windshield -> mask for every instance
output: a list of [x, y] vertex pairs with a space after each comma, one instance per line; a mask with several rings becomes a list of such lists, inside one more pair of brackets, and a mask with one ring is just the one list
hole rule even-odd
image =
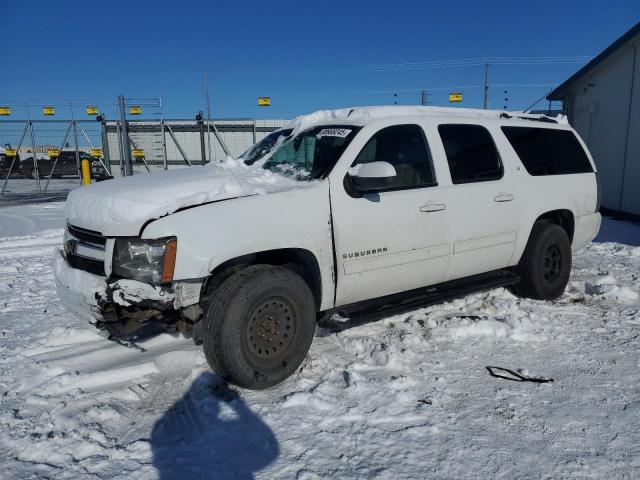
[[263, 168], [300, 180], [309, 180], [323, 178], [332, 168], [360, 128], [353, 126], [319, 126], [302, 132], [291, 138], [291, 130], [282, 130], [274, 132], [259, 142], [246, 153], [242, 158], [247, 164], [263, 161]]
[[261, 158], [268, 154], [275, 146], [280, 138], [285, 138], [290, 136], [292, 132], [292, 129], [284, 129], [275, 131], [264, 137], [263, 139], [256, 143], [239, 157], [248, 165], [251, 165]]

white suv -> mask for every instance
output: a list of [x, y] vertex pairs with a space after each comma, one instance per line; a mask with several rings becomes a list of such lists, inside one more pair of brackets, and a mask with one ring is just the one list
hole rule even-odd
[[565, 119], [511, 112], [423, 107], [371, 107], [318, 112], [296, 119], [291, 126], [268, 135], [236, 161], [108, 181], [75, 190], [67, 198], [67, 226], [64, 249], [57, 255], [56, 276], [59, 294], [67, 307], [115, 337], [133, 335], [142, 327], [192, 332], [195, 341], [202, 341], [209, 364], [224, 379], [247, 388], [262, 389], [276, 384], [295, 372], [311, 345], [316, 321], [340, 312], [355, 321], [410, 309], [480, 289], [509, 285], [517, 295], [549, 301], [561, 295], [570, 275], [572, 252], [593, 240], [600, 227], [596, 170], [587, 148]]

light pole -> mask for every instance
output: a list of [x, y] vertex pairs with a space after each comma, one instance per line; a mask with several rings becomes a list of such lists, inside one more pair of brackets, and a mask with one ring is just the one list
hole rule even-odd
[[485, 63], [485, 67], [484, 88], [484, 110], [488, 109], [488, 102], [489, 80], [489, 63]]

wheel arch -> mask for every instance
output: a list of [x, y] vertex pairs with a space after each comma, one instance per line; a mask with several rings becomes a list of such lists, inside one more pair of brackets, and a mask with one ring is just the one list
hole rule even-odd
[[559, 208], [545, 211], [532, 218], [532, 220], [523, 220], [521, 227], [523, 236], [518, 235], [519, 240], [509, 265], [515, 265], [520, 261], [533, 232], [535, 224], [546, 222], [559, 225], [566, 231], [572, 245], [575, 229], [575, 218], [572, 210], [564, 208]]
[[320, 310], [322, 298], [322, 279], [319, 261], [311, 251], [300, 248], [282, 248], [247, 254], [229, 259], [221, 263], [213, 269], [207, 279], [204, 287], [205, 297], [209, 297], [218, 286], [233, 274], [251, 265], [263, 264], [284, 267], [298, 274], [308, 285], [314, 297], [316, 309]]
[[[548, 211], [538, 216], [534, 223], [547, 222], [556, 224], [562, 227], [568, 235], [570, 242], [573, 242], [573, 240], [575, 229], [575, 222], [573, 213], [567, 209], [558, 209], [556, 210]], [[528, 234], [531, 235], [532, 228]]]

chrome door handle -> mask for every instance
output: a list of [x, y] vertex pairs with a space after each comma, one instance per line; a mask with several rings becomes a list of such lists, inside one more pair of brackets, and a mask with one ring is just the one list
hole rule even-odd
[[423, 206], [420, 207], [420, 212], [426, 213], [440, 211], [444, 210], [447, 206], [445, 204], [441, 204], [428, 202]]
[[507, 202], [511, 201], [515, 198], [513, 194], [502, 193], [498, 193], [494, 198], [494, 201], [499, 202]]

